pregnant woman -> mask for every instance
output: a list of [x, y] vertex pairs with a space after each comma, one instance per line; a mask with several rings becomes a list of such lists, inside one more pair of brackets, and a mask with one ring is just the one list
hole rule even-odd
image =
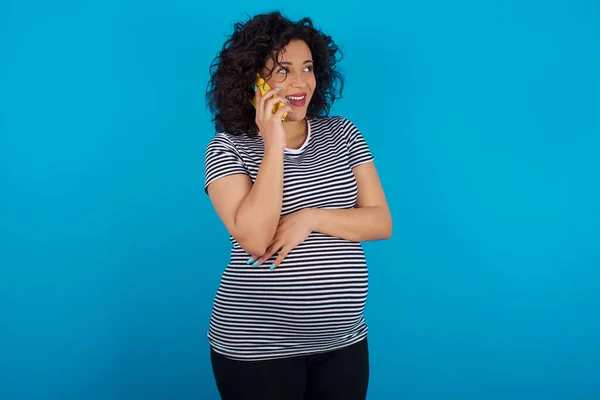
[[[213, 371], [218, 389], [224, 400], [258, 399], [263, 400], [362, 400], [366, 398], [369, 375], [367, 328], [363, 313], [367, 298], [368, 278], [367, 265], [361, 242], [388, 239], [392, 230], [391, 217], [370, 149], [361, 133], [348, 118], [328, 115], [331, 106], [342, 90], [342, 77], [336, 68], [339, 50], [332, 38], [314, 27], [309, 17], [293, 22], [276, 12], [257, 16], [244, 23], [239, 22], [212, 65], [207, 100], [213, 114], [217, 134], [207, 146], [205, 157], [205, 189], [216, 212], [230, 234], [231, 253], [216, 294], [208, 333]], [[263, 95], [256, 86], [257, 74], [264, 78], [271, 89]], [[380, 94], [374, 92], [364, 96], [366, 101], [376, 101]]]

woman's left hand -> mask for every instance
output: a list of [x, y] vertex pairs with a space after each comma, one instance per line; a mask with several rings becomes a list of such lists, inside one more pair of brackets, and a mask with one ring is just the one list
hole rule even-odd
[[312, 209], [303, 209], [296, 212], [281, 217], [276, 231], [274, 237], [265, 254], [258, 258], [258, 265], [262, 265], [267, 260], [279, 251], [277, 258], [269, 268], [272, 269], [278, 267], [289, 252], [305, 240], [313, 232], [316, 227], [316, 221]]

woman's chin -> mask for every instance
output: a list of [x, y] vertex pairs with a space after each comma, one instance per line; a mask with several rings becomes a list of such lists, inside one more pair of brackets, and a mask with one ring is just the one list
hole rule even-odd
[[291, 115], [289, 112], [285, 120], [285, 121], [296, 122], [304, 120], [306, 116], [306, 110], [302, 109], [295, 109]]

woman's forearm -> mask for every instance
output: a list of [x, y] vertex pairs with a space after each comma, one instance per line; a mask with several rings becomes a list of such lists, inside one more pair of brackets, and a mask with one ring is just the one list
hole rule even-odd
[[388, 239], [391, 235], [392, 231], [392, 223], [389, 211], [386, 207], [373, 206], [350, 209], [310, 209], [314, 219], [314, 231], [328, 235], [342, 238], [348, 240], [358, 242], [380, 240]]
[[244, 200], [236, 215], [235, 224], [238, 232], [242, 232], [243, 240], [252, 253], [260, 255], [264, 252], [272, 239], [277, 228], [282, 209], [283, 175], [283, 149], [266, 150], [252, 188]]

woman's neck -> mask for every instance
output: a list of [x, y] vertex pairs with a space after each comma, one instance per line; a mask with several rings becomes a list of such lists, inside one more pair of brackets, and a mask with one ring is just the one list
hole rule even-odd
[[288, 148], [298, 148], [305, 142], [307, 134], [307, 123], [306, 119], [299, 121], [288, 121], [284, 122], [284, 128], [286, 135], [286, 142]]

